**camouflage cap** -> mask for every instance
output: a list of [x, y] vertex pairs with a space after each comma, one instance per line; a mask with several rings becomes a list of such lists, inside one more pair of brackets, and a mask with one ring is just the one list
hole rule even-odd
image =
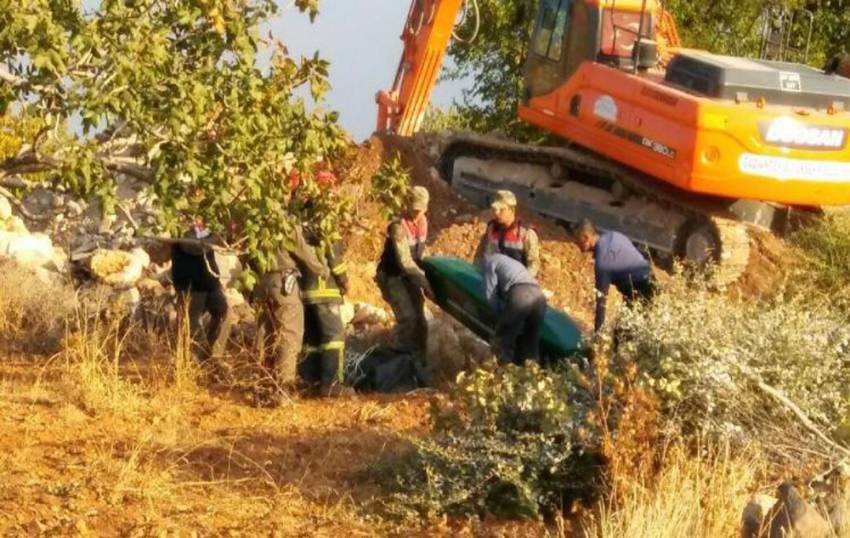
[[414, 186], [409, 193], [409, 201], [411, 209], [418, 211], [427, 211], [430, 198], [429, 192], [425, 187], [419, 186]]
[[517, 207], [517, 200], [515, 195], [513, 192], [506, 190], [498, 190], [496, 194], [495, 198], [491, 204], [492, 209], [513, 208]]

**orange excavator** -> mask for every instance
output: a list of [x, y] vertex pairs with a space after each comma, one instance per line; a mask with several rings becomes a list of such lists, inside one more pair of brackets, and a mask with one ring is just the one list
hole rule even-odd
[[[440, 174], [457, 190], [475, 202], [486, 205], [496, 190], [509, 187], [526, 207], [562, 223], [573, 223], [587, 217], [602, 229], [617, 230], [667, 258], [685, 258], [701, 264], [712, 261], [721, 280], [734, 281], [744, 269], [749, 256], [748, 225], [781, 232], [797, 214], [810, 214], [822, 206], [850, 204], [850, 80], [835, 70], [821, 70], [782, 59], [750, 59], [681, 48], [674, 21], [658, 0], [540, 0], [524, 68], [525, 88], [518, 110], [519, 118], [565, 140], [559, 147], [528, 145], [480, 135], [454, 135], [446, 144], [440, 160]], [[378, 128], [409, 137], [419, 129], [459, 15], [475, 0], [413, 0], [402, 37], [404, 50], [392, 90], [378, 93]]]

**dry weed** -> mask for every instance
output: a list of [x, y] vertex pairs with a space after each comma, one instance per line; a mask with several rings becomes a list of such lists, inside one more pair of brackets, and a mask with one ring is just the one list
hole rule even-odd
[[71, 287], [58, 280], [42, 281], [33, 271], [10, 261], [0, 261], [0, 273], [4, 274], [0, 282], [0, 337], [3, 345], [9, 349], [31, 353], [50, 353], [58, 351], [61, 341], [66, 319], [72, 315], [76, 300], [75, 295]]
[[139, 389], [123, 378], [120, 373], [120, 358], [128, 331], [122, 329], [120, 319], [105, 320], [99, 315], [92, 316], [81, 309], [77, 311], [76, 330], [69, 330], [64, 341], [64, 355], [66, 367], [74, 384], [77, 402], [83, 409], [93, 414], [103, 410], [121, 414], [136, 414], [142, 405]]
[[741, 514], [758, 475], [759, 467], [755, 460], [745, 455], [732, 455], [727, 449], [695, 457], [689, 456], [685, 451], [676, 449], [669, 453], [661, 470], [653, 481], [637, 483], [622, 489], [599, 507], [598, 520], [587, 523], [587, 534], [599, 538], [679, 538], [685, 536], [722, 538], [739, 536]]

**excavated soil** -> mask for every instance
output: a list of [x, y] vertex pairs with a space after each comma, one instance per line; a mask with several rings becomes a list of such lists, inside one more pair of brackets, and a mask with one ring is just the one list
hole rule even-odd
[[782, 289], [785, 281], [797, 266], [800, 259], [800, 255], [795, 248], [777, 236], [761, 230], [750, 230], [751, 250], [747, 268], [740, 278], [731, 288], [732, 293], [745, 298], [757, 298], [770, 296]]

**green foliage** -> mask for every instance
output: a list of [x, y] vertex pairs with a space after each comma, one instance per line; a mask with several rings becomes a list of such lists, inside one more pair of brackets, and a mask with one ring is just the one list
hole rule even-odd
[[829, 299], [837, 308], [850, 314], [850, 214], [843, 212], [829, 215], [801, 229], [791, 237], [792, 242], [802, 249], [805, 254], [803, 271], [794, 282], [793, 288], [799, 292], [814, 296], [819, 300]]
[[595, 451], [586, 449], [575, 437], [579, 420], [585, 411], [581, 405], [574, 405], [577, 389], [571, 372], [546, 372], [533, 365], [522, 368], [511, 366], [498, 370], [491, 366], [463, 376], [444, 402], [434, 402], [431, 410], [434, 423], [434, 438], [414, 442], [415, 448], [400, 461], [392, 460], [383, 462], [371, 472], [389, 483], [385, 484], [394, 492], [383, 508], [391, 514], [411, 518], [444, 515], [482, 515], [488, 513], [505, 517], [536, 518], [549, 509], [568, 505], [571, 500], [593, 496], [600, 483], [603, 463]]
[[[455, 66], [443, 76], [453, 80], [466, 79], [472, 81], [472, 87], [464, 91], [461, 103], [456, 105], [464, 121], [455, 127], [466, 128], [481, 132], [497, 131], [520, 140], [537, 140], [543, 135], [517, 119], [517, 107], [523, 88], [522, 70], [537, 4], [537, 0], [479, 0], [481, 15], [480, 30], [472, 43], [454, 41], [448, 52]], [[457, 30], [460, 35], [469, 36], [473, 31], [474, 17], [467, 17], [466, 24]]]
[[33, 120], [14, 115], [5, 115], [0, 117], [0, 161], [14, 156], [18, 154], [26, 140], [33, 140], [39, 131], [39, 123]]
[[[346, 144], [335, 114], [308, 110], [304, 100], [295, 96], [296, 89], [306, 86], [318, 100], [327, 88], [328, 63], [317, 56], [296, 60], [288, 56], [282, 42], [261, 40], [260, 29], [279, 9], [273, 0], [174, 0], [100, 1], [93, 12], [84, 14], [78, 2], [43, 0], [0, 0], [0, 73], [5, 81], [0, 99], [7, 104], [12, 102], [48, 127], [47, 136], [32, 153], [0, 162], [0, 174], [49, 170], [61, 184], [82, 195], [96, 195], [108, 201], [114, 194], [114, 172], [127, 173], [145, 181], [159, 202], [159, 232], [179, 233], [187, 218], [202, 217], [214, 231], [246, 248], [262, 269], [292, 225], [304, 216], [289, 212], [289, 174], [296, 169], [308, 183], [311, 167], [320, 157], [333, 158]], [[63, 134], [63, 127], [74, 117], [82, 119], [82, 136]], [[273, 56], [267, 69], [257, 64], [257, 54], [264, 48], [272, 48]], [[315, 17], [318, 0], [297, 0], [297, 7]], [[60, 147], [50, 150], [49, 137], [68, 136]]]
[[638, 364], [646, 383], [659, 395], [668, 425], [686, 436], [707, 434], [747, 442], [774, 443], [778, 434], [789, 447], [791, 432], [799, 429], [800, 421], [759, 384], [764, 384], [777, 390], [802, 410], [811, 421], [827, 432], [834, 430], [850, 409], [850, 325], [827, 304], [814, 305], [780, 298], [770, 302], [736, 302], [723, 295], [686, 288], [686, 283], [672, 283], [650, 306], [624, 312], [620, 320], [621, 340], [619, 355]]
[[462, 108], [456, 105], [446, 108], [442, 108], [434, 106], [430, 106], [427, 110], [420, 130], [427, 133], [438, 133], [449, 130], [471, 130], [468, 118], [464, 113]]
[[[759, 55], [762, 37], [763, 11], [769, 7], [779, 5], [792, 9], [807, 9], [814, 14], [813, 32], [808, 62], [822, 68], [826, 59], [850, 46], [850, 4], [845, 0], [820, 0], [816, 1], [788, 0], [781, 2], [770, 0], [720, 0], [710, 3], [685, 0], [667, 0], [667, 6], [677, 21], [684, 43], [689, 47], [706, 49], [718, 53], [753, 57]], [[802, 48], [808, 32], [808, 24], [801, 25], [797, 45]]]
[[411, 185], [410, 172], [402, 165], [400, 156], [396, 155], [393, 159], [384, 162], [371, 180], [371, 187], [370, 198], [382, 205], [382, 210], [387, 218], [393, 218], [401, 214], [404, 208]]

